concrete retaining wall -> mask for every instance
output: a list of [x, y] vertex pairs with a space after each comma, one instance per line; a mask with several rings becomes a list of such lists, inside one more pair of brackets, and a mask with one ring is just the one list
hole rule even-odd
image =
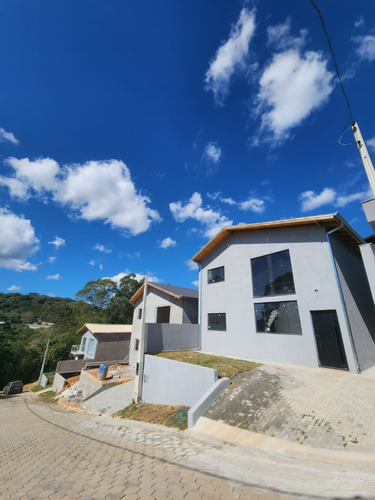
[[58, 373], [55, 373], [53, 384], [51, 390], [56, 391], [54, 392], [59, 392], [63, 390], [66, 384], [66, 380], [63, 376]]
[[188, 428], [193, 427], [198, 420], [208, 408], [215, 400], [230, 384], [230, 378], [222, 378], [217, 381], [194, 405], [188, 412]]
[[145, 359], [142, 400], [149, 403], [160, 404], [192, 406], [214, 385], [218, 378], [216, 370], [149, 355], [145, 355]]

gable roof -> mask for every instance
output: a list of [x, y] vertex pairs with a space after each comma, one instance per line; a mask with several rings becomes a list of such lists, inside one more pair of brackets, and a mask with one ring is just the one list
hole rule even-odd
[[90, 331], [93, 335], [100, 334], [123, 333], [132, 333], [132, 324], [99, 324], [87, 323], [79, 329], [77, 333], [83, 333], [86, 329]]
[[325, 227], [329, 230], [335, 228], [339, 228], [336, 233], [349, 244], [356, 246], [365, 242], [345, 220], [338, 212], [331, 214], [326, 214], [322, 215], [280, 220], [249, 224], [243, 224], [235, 226], [229, 226], [225, 227], [210, 240], [192, 259], [194, 262], [199, 263], [206, 257], [223, 241], [233, 233], [248, 231], [256, 231], [268, 229], [316, 225], [320, 227]]
[[[197, 300], [199, 294], [198, 290], [164, 284], [148, 282], [147, 288], [154, 288], [167, 294], [175, 298], [180, 299], [190, 299]], [[134, 304], [143, 294], [144, 288], [143, 284], [131, 298], [129, 302]]]

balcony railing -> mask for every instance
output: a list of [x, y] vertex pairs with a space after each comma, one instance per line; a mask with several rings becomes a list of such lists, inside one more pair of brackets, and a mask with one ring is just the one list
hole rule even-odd
[[71, 351], [69, 351], [73, 354], [84, 354], [84, 351], [82, 350], [80, 345], [72, 345]]

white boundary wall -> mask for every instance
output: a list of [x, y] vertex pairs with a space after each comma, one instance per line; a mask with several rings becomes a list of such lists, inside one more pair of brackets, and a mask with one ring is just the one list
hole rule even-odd
[[145, 355], [142, 400], [149, 403], [160, 404], [192, 406], [215, 384], [218, 378], [217, 370], [149, 355]]

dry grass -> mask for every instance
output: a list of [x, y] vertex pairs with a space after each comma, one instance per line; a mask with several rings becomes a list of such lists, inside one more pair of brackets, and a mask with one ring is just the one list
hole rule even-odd
[[220, 378], [225, 377], [233, 378], [236, 375], [243, 372], [251, 370], [261, 365], [256, 363], [247, 361], [223, 357], [221, 356], [205, 354], [197, 351], [175, 351], [173, 352], [165, 352], [157, 354], [157, 356], [183, 362], [216, 369]]
[[145, 403], [138, 404], [133, 404], [122, 410], [121, 410], [113, 415], [115, 417], [128, 419], [172, 427], [174, 427], [183, 430], [187, 428], [187, 413], [189, 409], [188, 407], [153, 404]]

